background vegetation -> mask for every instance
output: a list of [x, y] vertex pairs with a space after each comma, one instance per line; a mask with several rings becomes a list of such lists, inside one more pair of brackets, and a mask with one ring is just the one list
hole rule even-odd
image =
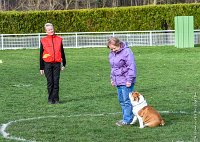
[[14, 11], [10, 12], [0, 12], [0, 24], [2, 25], [0, 28], [0, 33], [6, 34], [7, 33], [40, 33], [45, 31], [43, 27], [46, 22], [50, 22], [54, 24], [56, 32], [85, 32], [122, 31], [159, 30], [163, 29], [166, 30], [174, 30], [174, 20], [175, 16], [194, 16], [194, 28], [197, 29], [200, 27], [200, 4], [179, 4], [175, 5], [170, 5], [148, 6], [127, 7], [115, 8], [87, 9], [79, 10], [66, 10], [40, 11], [18, 12]]

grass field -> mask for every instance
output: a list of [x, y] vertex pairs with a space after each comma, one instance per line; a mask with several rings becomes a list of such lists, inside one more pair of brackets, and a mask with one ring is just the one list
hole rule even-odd
[[[39, 50], [8, 50], [0, 51], [0, 60], [4, 61], [0, 65], [0, 118], [1, 132], [6, 123], [7, 125], [6, 130], [0, 133], [0, 142], [30, 141], [47, 142], [127, 142], [131, 141], [136, 142], [196, 142], [200, 141], [200, 111], [199, 107], [200, 93], [200, 48], [178, 49], [174, 47], [132, 47], [134, 53], [137, 66], [137, 82], [134, 88], [145, 96], [148, 104], [152, 106], [161, 112], [161, 116], [165, 119], [166, 125], [162, 127], [138, 129], [138, 124], [127, 127], [116, 127], [115, 122], [121, 119], [121, 110], [117, 100], [116, 88], [111, 87], [110, 82], [109, 73], [110, 69], [108, 61], [108, 56], [109, 50], [105, 48], [64, 49], [67, 56], [67, 69], [61, 73], [60, 86], [60, 96], [61, 104], [51, 105], [47, 103], [47, 96], [46, 81], [45, 77], [39, 74]], [[11, 134], [6, 138], [2, 137], [5, 132]]]

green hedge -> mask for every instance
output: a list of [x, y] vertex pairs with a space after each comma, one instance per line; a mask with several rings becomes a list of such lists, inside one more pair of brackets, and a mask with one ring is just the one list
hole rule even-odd
[[33, 33], [44, 32], [44, 25], [46, 22], [50, 22], [54, 24], [56, 32], [84, 32], [121, 31], [160, 30], [162, 29], [162, 23], [165, 19], [169, 27], [168, 29], [174, 29], [174, 16], [194, 16], [194, 26], [197, 30], [200, 26], [200, 4], [177, 4], [175, 5], [169, 5], [147, 6], [138, 6], [130, 7], [110, 8], [91, 9], [77, 10], [68, 10], [46, 11], [37, 11], [19, 12], [15, 11], [7, 12], [0, 12], [0, 22], [1, 26], [0, 33]]

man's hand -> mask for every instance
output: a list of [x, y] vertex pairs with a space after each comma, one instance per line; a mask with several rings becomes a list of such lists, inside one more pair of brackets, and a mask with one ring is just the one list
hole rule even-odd
[[44, 75], [44, 70], [40, 70], [40, 74], [43, 75]]

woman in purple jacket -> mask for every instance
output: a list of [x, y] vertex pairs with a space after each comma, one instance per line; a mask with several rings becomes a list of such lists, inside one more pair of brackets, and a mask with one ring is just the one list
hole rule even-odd
[[107, 47], [110, 49], [109, 60], [111, 68], [111, 72], [110, 74], [111, 80], [111, 84], [112, 86], [116, 86], [118, 94], [118, 99], [121, 106], [122, 110], [123, 119], [117, 122], [116, 125], [121, 126], [128, 125], [132, 122], [133, 118], [132, 107], [129, 97], [129, 93], [133, 91], [134, 89], [134, 85], [136, 81], [136, 66], [133, 53], [126, 43], [121, 41], [117, 38], [116, 37], [112, 37], [108, 40]]

